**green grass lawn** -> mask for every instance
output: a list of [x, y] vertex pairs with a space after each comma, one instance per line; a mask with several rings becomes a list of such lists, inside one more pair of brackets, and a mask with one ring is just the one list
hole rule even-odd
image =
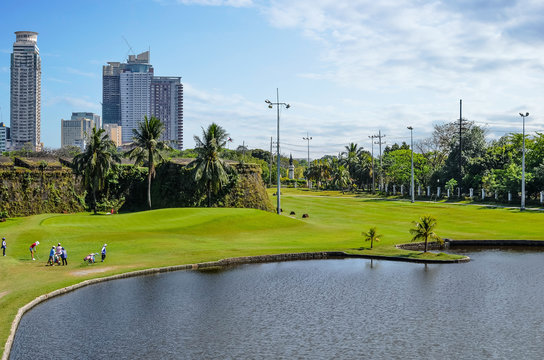
[[[337, 192], [315, 192], [285, 189], [282, 198], [283, 216], [250, 209], [220, 209], [216, 208], [166, 209], [127, 214], [94, 216], [89, 214], [59, 215], [51, 214], [12, 219], [0, 224], [0, 236], [6, 236], [8, 244], [7, 257], [0, 257], [0, 342], [4, 346], [13, 319], [18, 308], [44, 293], [88, 279], [140, 269], [217, 260], [228, 257], [295, 252], [339, 250], [380, 255], [421, 257], [420, 252], [396, 250], [394, 244], [410, 242], [409, 230], [412, 221], [425, 214], [434, 215], [438, 220], [437, 232], [440, 236], [457, 239], [543, 239], [539, 225], [544, 223], [544, 213], [448, 204], [416, 203], [401, 201], [387, 201], [343, 195]], [[68, 252], [68, 266], [45, 267], [49, 249], [60, 241]], [[104, 243], [108, 244], [108, 256], [105, 263], [89, 265], [83, 263], [82, 258], [90, 252], [99, 252]], [[370, 250], [370, 243], [364, 242], [361, 233], [376, 225], [383, 239]], [[37, 260], [32, 262], [28, 248], [36, 240], [40, 241]], [[301, 219], [303, 213], [309, 213], [309, 219]], [[295, 211], [295, 216], [289, 216], [290, 211]], [[452, 257], [441, 255], [437, 259]]]

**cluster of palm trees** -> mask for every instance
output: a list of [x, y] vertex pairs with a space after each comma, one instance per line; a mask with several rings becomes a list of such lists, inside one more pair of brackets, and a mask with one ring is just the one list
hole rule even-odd
[[[82, 178], [83, 185], [91, 195], [91, 208], [96, 215], [97, 211], [97, 194], [104, 189], [107, 175], [113, 164], [121, 160], [114, 143], [108, 137], [104, 129], [93, 128], [89, 137], [89, 141], [84, 151], [74, 157], [73, 164], [74, 172]], [[207, 129], [203, 129], [202, 139], [195, 135], [197, 158], [189, 165], [194, 167], [194, 179], [197, 184], [205, 187], [207, 194], [208, 206], [211, 206], [212, 195], [216, 194], [228, 181], [228, 175], [229, 167], [219, 156], [228, 138], [228, 133], [219, 125], [212, 123]], [[157, 118], [153, 116], [149, 119], [146, 115], [143, 121], [138, 124], [138, 128], [133, 130], [133, 147], [122, 155], [135, 161], [134, 166], [146, 165], [148, 169], [147, 180], [147, 201], [149, 209], [152, 209], [151, 190], [151, 184], [156, 172], [156, 166], [165, 159], [163, 154], [165, 150], [171, 150], [167, 141], [161, 140], [165, 125]]]
[[[429, 240], [441, 241], [442, 239], [436, 234], [434, 230], [437, 224], [437, 219], [430, 215], [421, 216], [419, 220], [413, 222], [414, 227], [409, 230], [409, 231], [412, 236], [411, 242], [420, 241], [418, 242], [424, 241], [424, 252], [427, 252]], [[379, 241], [384, 236], [380, 234], [379, 235], [376, 227], [371, 227], [368, 232], [363, 232], [362, 234], [366, 241], [370, 241], [371, 245], [370, 248], [373, 249], [373, 243]]]
[[372, 162], [372, 157], [370, 153], [354, 143], [350, 143], [349, 145], [345, 146], [345, 150], [336, 157], [332, 156], [327, 156], [319, 160], [315, 160], [307, 170], [305, 174], [307, 179], [315, 181], [317, 188], [325, 187], [345, 191], [353, 188], [353, 185], [362, 188], [371, 182], [373, 169]]

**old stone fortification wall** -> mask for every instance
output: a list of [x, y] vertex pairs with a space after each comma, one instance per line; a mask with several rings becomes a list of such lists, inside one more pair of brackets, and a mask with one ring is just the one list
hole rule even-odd
[[0, 212], [6, 211], [9, 217], [24, 216], [42, 213], [62, 213], [83, 211], [83, 199], [79, 197], [79, 183], [69, 168], [62, 167], [58, 161], [44, 162], [40, 164], [23, 159], [15, 158], [14, 162], [9, 163], [5, 160], [0, 168]]

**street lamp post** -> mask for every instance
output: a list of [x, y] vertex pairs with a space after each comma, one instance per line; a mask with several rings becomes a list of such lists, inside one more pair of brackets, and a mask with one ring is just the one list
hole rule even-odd
[[526, 114], [520, 113], [519, 114], [523, 120], [523, 131], [522, 135], [523, 139], [522, 156], [522, 176], [521, 193], [522, 191], [521, 198], [521, 205], [520, 209], [521, 211], [525, 210], [525, 118], [529, 116], [528, 112], [524, 113]]
[[409, 129], [411, 134], [411, 201], [413, 204], [415, 200], [414, 187], [414, 172], [413, 153], [413, 128], [412, 126], [408, 126], [407, 129]]
[[270, 109], [272, 109], [274, 105], [277, 107], [277, 195], [277, 214], [281, 216], [281, 212], [280, 191], [281, 187], [280, 176], [281, 176], [280, 169], [280, 106], [285, 106], [286, 109], [290, 108], [290, 105], [286, 103], [279, 103], [279, 90], [277, 87], [277, 102], [274, 103], [267, 99], [265, 101]]
[[[312, 137], [310, 137], [307, 131], [307, 137], [302, 137], [304, 138], [302, 139], [307, 141], [307, 146], [308, 152], [307, 156], [308, 168], [308, 172], [310, 168], [310, 140], [312, 140]], [[307, 174], [307, 185], [309, 188], [309, 183], [308, 176]]]

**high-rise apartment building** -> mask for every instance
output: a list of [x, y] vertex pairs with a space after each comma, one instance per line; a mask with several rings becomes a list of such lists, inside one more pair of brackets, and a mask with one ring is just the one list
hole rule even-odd
[[100, 116], [93, 113], [83, 112], [73, 112], [70, 120], [61, 119], [61, 147], [68, 146], [78, 146], [83, 151], [87, 143], [88, 138], [91, 133], [93, 127], [98, 127], [96, 123], [100, 123]]
[[133, 131], [144, 118], [152, 115], [157, 117], [165, 124], [165, 132], [162, 139], [172, 141], [172, 146], [181, 149], [183, 144], [183, 87], [180, 81], [180, 77], [154, 77], [154, 70], [150, 62], [150, 54], [149, 51], [136, 55], [129, 55], [127, 63], [109, 62], [107, 66], [103, 66], [103, 103], [102, 114], [103, 124], [116, 124], [122, 127], [122, 140], [124, 144], [132, 141]]
[[170, 140], [170, 146], [181, 150], [183, 147], [183, 86], [180, 81], [181, 77], [153, 77], [151, 85], [151, 114], [159, 119], [163, 122], [165, 129], [161, 140]]
[[37, 32], [23, 31], [15, 32], [16, 38], [11, 56], [11, 67], [10, 120], [12, 143], [13, 149], [20, 149], [26, 144], [37, 150], [41, 148], [40, 137], [41, 116], [40, 112], [41, 106], [41, 61], [37, 44]]

